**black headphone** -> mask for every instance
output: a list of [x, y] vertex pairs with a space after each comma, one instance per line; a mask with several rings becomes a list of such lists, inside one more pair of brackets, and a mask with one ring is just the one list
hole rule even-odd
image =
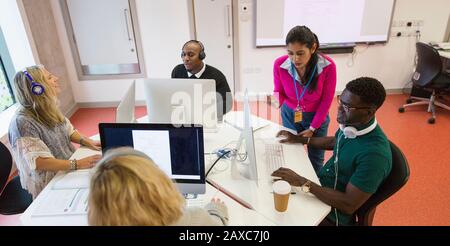
[[[193, 42], [198, 44], [201, 48], [201, 50], [199, 54], [199, 58], [200, 60], [204, 60], [206, 58], [205, 49], [203, 45], [200, 41], [196, 40], [190, 40], [186, 42], [182, 47], [183, 50], [185, 46], [189, 43]], [[182, 50], [181, 55], [182, 58], [184, 54], [184, 53]]]
[[43, 94], [45, 90], [42, 84], [38, 83], [39, 82], [34, 81], [30, 74], [29, 74], [26, 70], [22, 72], [26, 75], [26, 76], [31, 82], [31, 92], [34, 94], [39, 96], [39, 95]]

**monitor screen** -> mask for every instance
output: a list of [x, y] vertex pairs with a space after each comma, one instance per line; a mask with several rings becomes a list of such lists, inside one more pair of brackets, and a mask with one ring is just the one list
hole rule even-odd
[[109, 123], [101, 123], [99, 126], [102, 148], [103, 152], [113, 148], [128, 146], [145, 153], [175, 182], [176, 182], [181, 193], [186, 194], [198, 194], [205, 193], [205, 177], [203, 137], [203, 131], [201, 126], [185, 125], [177, 127], [169, 124], [131, 124]]
[[165, 79], [153, 78], [144, 80], [144, 91], [146, 100], [148, 119], [150, 123], [194, 124], [202, 124], [205, 129], [217, 129], [217, 94], [214, 80], [198, 79]]
[[118, 123], [131, 123], [135, 122], [135, 113], [134, 115], [135, 107], [135, 81], [133, 81], [126, 93], [124, 95], [121, 101], [116, 110], [116, 118], [115, 122]]
[[236, 177], [236, 172], [239, 171], [239, 174], [245, 178], [256, 181], [256, 185], [258, 185], [258, 176], [256, 159], [256, 155], [254, 139], [253, 130], [251, 122], [251, 116], [249, 102], [248, 92], [249, 91], [245, 90], [244, 99], [244, 121], [243, 123], [244, 127], [241, 132], [241, 134], [237, 143], [236, 146], [237, 151], [240, 152], [242, 144], [244, 146], [246, 155], [247, 157], [244, 162], [239, 163], [239, 166], [236, 165], [236, 159], [233, 160], [233, 164], [232, 175]]

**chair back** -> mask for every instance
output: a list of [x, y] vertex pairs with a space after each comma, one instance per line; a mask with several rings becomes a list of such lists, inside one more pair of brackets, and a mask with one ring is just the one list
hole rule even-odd
[[413, 84], [420, 87], [426, 87], [433, 82], [433, 80], [437, 78], [440, 74], [442, 70], [442, 62], [438, 51], [431, 46], [425, 43], [419, 42], [415, 44], [418, 58], [417, 64], [412, 80]]
[[12, 156], [8, 148], [1, 142], [0, 143], [0, 196], [8, 181], [12, 166], [13, 161]]
[[405, 185], [409, 178], [410, 174], [408, 163], [404, 155], [400, 149], [393, 143], [389, 140], [392, 154], [392, 168], [390, 173], [386, 179], [372, 196], [356, 211], [356, 215], [358, 220], [358, 225], [365, 226], [372, 225], [373, 217], [375, 212], [376, 206], [391, 196], [399, 190]]

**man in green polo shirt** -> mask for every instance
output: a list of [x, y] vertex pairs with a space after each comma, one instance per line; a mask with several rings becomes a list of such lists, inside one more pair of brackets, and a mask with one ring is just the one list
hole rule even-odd
[[386, 94], [384, 87], [377, 79], [362, 77], [348, 83], [344, 91], [338, 99], [338, 110], [337, 121], [341, 125], [334, 136], [310, 138], [301, 137], [286, 131], [280, 131], [277, 135], [285, 138], [279, 141], [285, 143], [297, 143], [306, 144], [311, 147], [329, 150], [333, 150], [333, 155], [322, 168], [318, 174], [319, 179], [322, 186], [317, 185], [287, 168], [280, 168], [271, 175], [280, 177], [294, 186], [301, 186], [303, 191], [312, 193], [319, 199], [332, 207], [332, 211], [320, 225], [352, 225], [356, 223], [354, 213], [378, 188], [390, 173], [392, 165], [392, 158], [389, 141], [376, 121], [375, 113], [385, 100]]

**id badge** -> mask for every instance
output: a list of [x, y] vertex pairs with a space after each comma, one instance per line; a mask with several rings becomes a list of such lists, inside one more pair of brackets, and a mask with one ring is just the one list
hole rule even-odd
[[295, 111], [294, 112], [294, 123], [298, 123], [302, 121], [302, 111], [300, 107], [297, 107]]

